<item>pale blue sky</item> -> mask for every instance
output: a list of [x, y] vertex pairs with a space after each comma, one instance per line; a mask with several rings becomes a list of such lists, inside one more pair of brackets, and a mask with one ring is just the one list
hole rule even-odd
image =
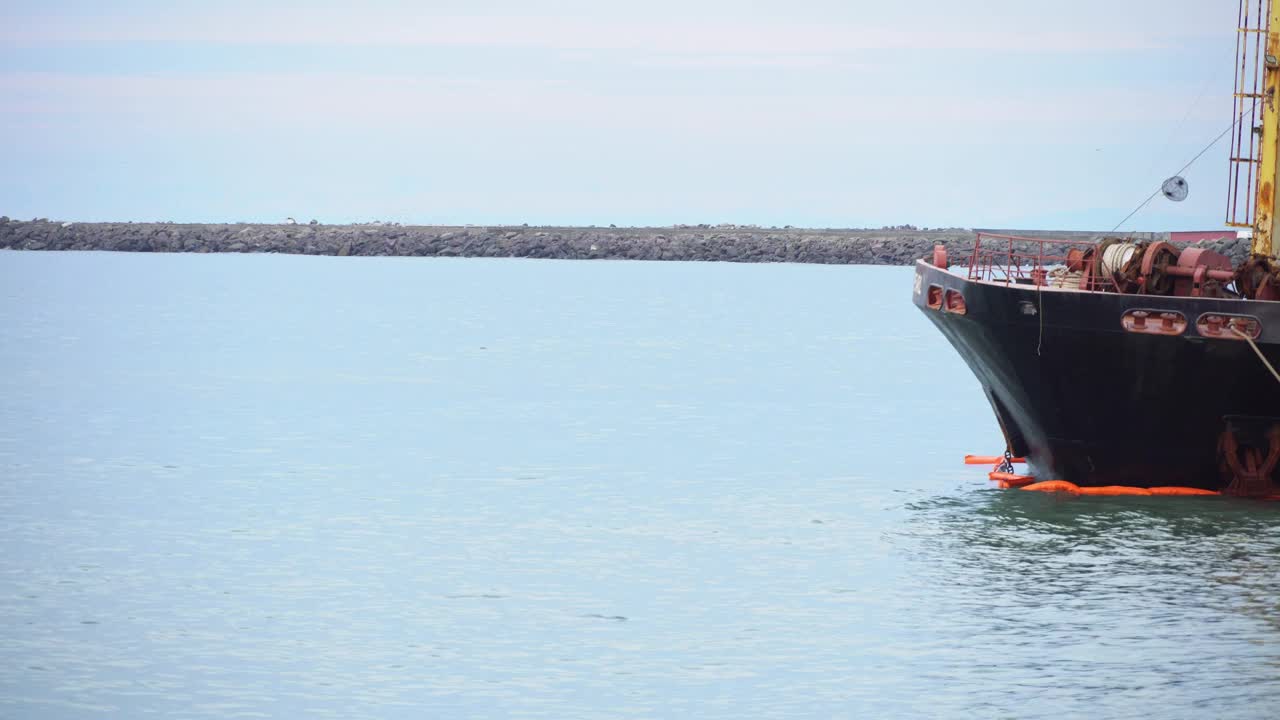
[[[927, 226], [1109, 228], [1230, 123], [1235, 0], [983, 0], [723, 2], [719, 0], [555, 1], [368, 0], [362, 3], [0, 0], [0, 215], [83, 220], [278, 221], [287, 216], [333, 222], [378, 219], [420, 223], [655, 224], [722, 222], [841, 227], [910, 223]], [[1227, 164], [1225, 140], [1187, 173], [1192, 196], [1180, 206], [1159, 200], [1124, 229], [1216, 228], [1222, 226]]]

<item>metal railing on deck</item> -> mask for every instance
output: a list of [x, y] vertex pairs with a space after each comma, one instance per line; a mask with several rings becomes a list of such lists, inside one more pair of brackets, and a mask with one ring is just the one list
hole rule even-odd
[[1098, 272], [1094, 265], [1102, 259], [1096, 257], [1097, 244], [1092, 242], [1026, 237], [978, 232], [968, 263], [968, 275], [970, 280], [1057, 287], [1065, 289], [1092, 291], [1115, 292], [1120, 291], [1111, 272]]

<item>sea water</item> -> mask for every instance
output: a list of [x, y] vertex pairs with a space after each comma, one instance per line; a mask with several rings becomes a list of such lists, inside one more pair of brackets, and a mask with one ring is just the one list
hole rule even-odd
[[964, 364], [911, 303], [911, 268], [509, 260], [0, 252], [0, 718], [609, 718], [1054, 717], [1273, 718], [1280, 702], [1280, 506], [1217, 498], [1072, 498], [996, 490], [960, 457], [1003, 449], [990, 409]]

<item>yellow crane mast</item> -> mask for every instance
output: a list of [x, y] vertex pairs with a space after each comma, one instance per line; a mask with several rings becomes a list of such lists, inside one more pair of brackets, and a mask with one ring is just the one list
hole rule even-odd
[[1262, 85], [1264, 89], [1262, 99], [1262, 122], [1258, 131], [1260, 151], [1252, 249], [1254, 254], [1269, 257], [1273, 256], [1273, 223], [1276, 216], [1276, 190], [1280, 183], [1280, 122], [1280, 100], [1277, 96], [1277, 89], [1280, 85], [1280, 2], [1268, 1], [1268, 20], [1266, 28]]
[[1228, 226], [1252, 228], [1252, 253], [1269, 259], [1274, 256], [1273, 226], [1277, 212], [1277, 189], [1280, 185], [1280, 70], [1280, 0], [1240, 0], [1238, 16], [1237, 57], [1235, 77], [1234, 108], [1236, 123], [1233, 128], [1230, 155], [1231, 172], [1227, 208]]

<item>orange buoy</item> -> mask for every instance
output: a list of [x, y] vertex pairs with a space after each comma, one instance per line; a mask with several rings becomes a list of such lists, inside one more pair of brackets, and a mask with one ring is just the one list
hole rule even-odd
[[[988, 456], [966, 455], [964, 459], [965, 464], [970, 465], [997, 465], [1003, 463], [1005, 457], [1001, 456]], [[1025, 458], [1012, 458], [1010, 462], [1020, 464], [1026, 464]]]
[[1143, 488], [1124, 486], [1102, 486], [1100, 487], [1083, 487], [1078, 490], [1081, 494], [1088, 495], [1117, 496], [1148, 496], [1153, 494], [1150, 490]]
[[1198, 488], [1171, 486], [1166, 487], [1156, 487], [1150, 488], [1151, 495], [1174, 496], [1217, 496], [1222, 494], [1217, 491], [1207, 490]]
[[1075, 484], [1068, 481], [1058, 480], [1051, 480], [1031, 484], [1020, 488], [1025, 491], [1048, 492], [1067, 492], [1076, 493], [1080, 492], [1080, 488]]

